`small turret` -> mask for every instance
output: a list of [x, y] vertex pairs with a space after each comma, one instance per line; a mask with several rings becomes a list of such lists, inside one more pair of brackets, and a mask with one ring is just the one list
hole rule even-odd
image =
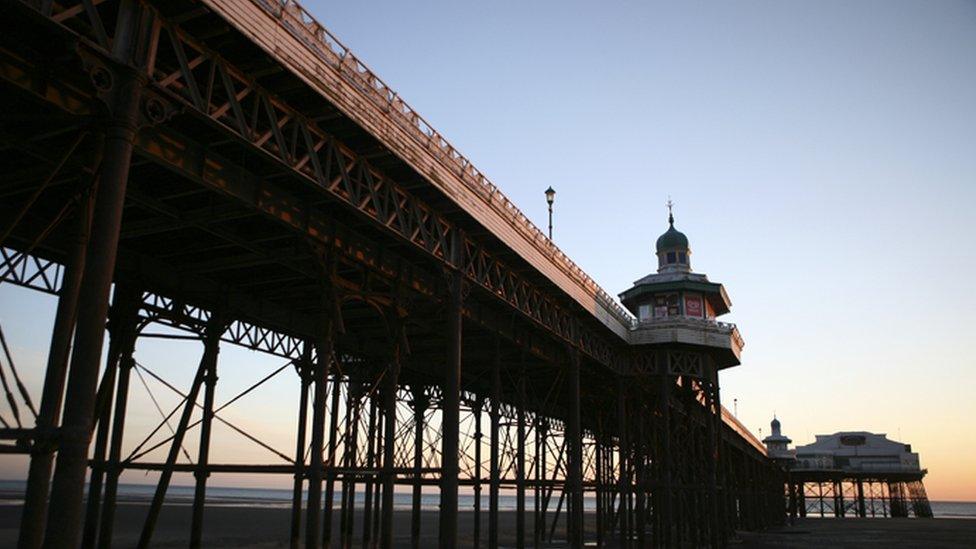
[[792, 459], [793, 456], [789, 453], [788, 446], [793, 440], [781, 434], [781, 425], [774, 413], [774, 417], [770, 424], [772, 434], [764, 438], [762, 442], [766, 445], [768, 457], [775, 459]]
[[686, 235], [674, 228], [673, 203], [669, 200], [667, 204], [669, 211], [669, 229], [656, 240], [656, 254], [658, 258], [658, 273], [677, 272], [691, 272], [690, 261], [691, 252], [688, 239]]

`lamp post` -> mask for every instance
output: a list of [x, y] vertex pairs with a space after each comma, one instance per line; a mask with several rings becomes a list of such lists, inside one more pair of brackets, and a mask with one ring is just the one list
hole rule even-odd
[[545, 193], [546, 199], [548, 206], [548, 236], [549, 240], [552, 240], [552, 216], [554, 199], [556, 192], [551, 186], [546, 189]]

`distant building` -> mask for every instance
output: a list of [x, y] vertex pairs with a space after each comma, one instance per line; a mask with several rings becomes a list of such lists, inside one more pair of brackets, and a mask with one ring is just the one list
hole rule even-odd
[[771, 423], [772, 434], [763, 440], [769, 456], [783, 465], [789, 473], [788, 491], [791, 516], [813, 514], [822, 516], [895, 517], [932, 517], [932, 512], [922, 480], [928, 471], [920, 468], [919, 454], [912, 451], [911, 445], [888, 439], [886, 435], [860, 431], [847, 431], [826, 435], [816, 435], [813, 443], [789, 450], [790, 439], [782, 434], [779, 420], [774, 417]]
[[796, 447], [794, 469], [836, 469], [848, 471], [883, 472], [920, 472], [919, 454], [912, 452], [911, 445], [888, 439], [885, 434], [878, 434], [862, 431], [850, 431], [824, 435], [816, 435], [814, 443]]

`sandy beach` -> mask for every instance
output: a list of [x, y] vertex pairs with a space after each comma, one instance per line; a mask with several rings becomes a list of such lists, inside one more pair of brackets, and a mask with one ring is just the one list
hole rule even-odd
[[[802, 549], [825, 547], [973, 547], [976, 542], [976, 520], [958, 519], [855, 519], [833, 520], [805, 519], [795, 525], [758, 533], [739, 532], [729, 545], [750, 548], [769, 548], [780, 547]], [[290, 511], [278, 508], [218, 506], [207, 509], [204, 543], [205, 547], [229, 547], [274, 548], [288, 546]], [[187, 546], [191, 507], [183, 505], [164, 506], [154, 538], [153, 547], [183, 547]], [[147, 506], [143, 504], [119, 504], [115, 547], [132, 547], [138, 537]], [[12, 547], [16, 542], [20, 509], [19, 505], [0, 505], [0, 547]], [[410, 547], [410, 512], [398, 511], [395, 517], [395, 546]], [[435, 511], [424, 511], [422, 521], [422, 547], [436, 547], [437, 515]], [[506, 546], [514, 546], [515, 512], [500, 512], [500, 542]], [[460, 531], [469, 536], [474, 514], [469, 511], [460, 513]], [[564, 538], [558, 530], [551, 547], [564, 546]], [[362, 532], [361, 516], [357, 516], [357, 535]], [[589, 530], [594, 527], [592, 515], [587, 517]], [[527, 528], [531, 533], [532, 523], [530, 515], [527, 519]], [[486, 529], [482, 539], [487, 540]]]
[[[290, 522], [290, 510], [282, 508], [223, 506], [207, 507], [205, 518], [204, 547], [232, 547], [269, 548], [288, 547]], [[187, 547], [192, 507], [185, 505], [166, 505], [161, 513], [154, 537], [153, 547]], [[144, 504], [120, 504], [118, 504], [114, 545], [118, 547], [133, 547], [138, 539], [148, 506]], [[15, 545], [19, 526], [20, 505], [0, 505], [0, 547], [11, 547]], [[422, 511], [421, 547], [437, 547], [437, 511]], [[396, 511], [395, 516], [394, 543], [396, 547], [410, 547], [410, 511]], [[506, 546], [514, 546], [516, 526], [515, 522], [516, 514], [512, 511], [500, 511], [500, 543]], [[462, 510], [459, 514], [459, 529], [462, 539], [470, 538], [473, 527], [474, 512]], [[562, 521], [553, 538], [553, 547], [565, 546], [564, 524]], [[482, 513], [482, 545], [487, 542], [488, 513]], [[355, 532], [358, 539], [362, 533], [362, 513], [357, 511]], [[531, 514], [527, 512], [526, 527], [530, 536], [533, 527]], [[595, 527], [593, 515], [588, 515], [586, 528], [592, 531]], [[339, 513], [334, 514], [334, 524], [338, 527]], [[337, 543], [338, 537], [336, 532], [333, 538]]]
[[848, 518], [844, 519], [803, 519], [793, 525], [762, 532], [739, 532], [736, 540], [729, 545], [756, 549], [771, 548], [811, 549], [824, 547], [839, 548], [882, 547], [929, 548], [947, 548], [976, 547], [976, 519], [932, 519], [890, 518], [864, 519]]

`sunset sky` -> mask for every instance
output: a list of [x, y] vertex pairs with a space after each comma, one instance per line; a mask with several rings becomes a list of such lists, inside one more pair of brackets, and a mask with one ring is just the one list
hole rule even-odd
[[[774, 411], [796, 444], [812, 443], [814, 434], [867, 429], [913, 445], [929, 475], [924, 482], [932, 500], [976, 500], [976, 355], [973, 351], [976, 253], [976, 3], [963, 1], [679, 2], [341, 2], [306, 0], [303, 4], [501, 188], [539, 226], [546, 226], [545, 187], [555, 187], [555, 242], [613, 296], [654, 269], [653, 242], [667, 227], [667, 196], [675, 201], [676, 226], [691, 239], [693, 269], [726, 286], [734, 306], [726, 320], [737, 323], [746, 341], [742, 365], [722, 373], [723, 402], [755, 433], [767, 434]], [[38, 386], [55, 300], [0, 284], [0, 320], [31, 385]], [[287, 370], [243, 409], [227, 412], [291, 453], [295, 411], [273, 405], [297, 394], [297, 377]], [[284, 362], [226, 346], [220, 354], [223, 366], [221, 394], [228, 397]], [[199, 343], [141, 342], [137, 358], [148, 366], [168, 368], [187, 387], [199, 356]], [[152, 424], [159, 417], [143, 393], [134, 390], [133, 429]], [[231, 441], [219, 453], [268, 457], [218, 429]], [[1, 458], [0, 478], [19, 478], [22, 462]]]

